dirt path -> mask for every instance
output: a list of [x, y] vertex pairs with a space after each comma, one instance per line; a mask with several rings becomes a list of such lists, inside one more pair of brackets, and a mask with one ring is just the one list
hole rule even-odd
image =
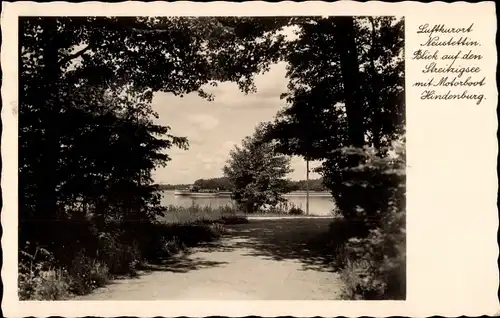
[[326, 300], [339, 299], [340, 283], [337, 274], [331, 271], [324, 256], [325, 243], [321, 236], [328, 228], [329, 219], [296, 219], [253, 221], [247, 224], [230, 226], [227, 233], [220, 241], [195, 248], [189, 254], [181, 255], [134, 279], [118, 280], [90, 295], [78, 298], [82, 300]]

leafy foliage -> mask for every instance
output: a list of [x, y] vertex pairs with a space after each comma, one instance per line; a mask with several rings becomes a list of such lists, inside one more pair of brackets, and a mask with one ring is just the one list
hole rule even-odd
[[291, 171], [289, 158], [275, 153], [273, 143], [263, 141], [264, 129], [264, 125], [257, 126], [254, 136], [243, 139], [241, 148], [237, 146], [230, 152], [230, 158], [223, 170], [226, 177], [228, 177], [233, 186], [232, 198], [243, 208], [246, 213], [254, 213], [265, 205], [274, 206], [283, 201], [281, 194], [285, 192], [287, 183], [286, 176]]
[[[404, 95], [403, 20], [390, 17], [331, 17], [325, 18], [311, 17], [296, 24], [296, 39], [288, 44], [288, 53], [282, 58], [289, 63], [287, 75], [290, 79], [288, 93], [283, 96], [289, 105], [277, 114], [276, 119], [268, 129], [266, 138], [277, 142], [277, 148], [280, 152], [291, 155], [299, 155], [309, 159], [322, 160], [322, 165], [317, 170], [323, 177], [323, 183], [331, 192], [344, 216], [358, 218], [356, 205], [364, 196], [357, 190], [344, 186], [355, 181], [349, 169], [363, 163], [366, 158], [356, 152], [346, 152], [341, 149], [352, 147], [359, 148], [366, 146], [374, 146], [376, 152], [383, 152], [393, 140], [404, 132]], [[369, 181], [372, 176], [366, 175], [359, 180]], [[373, 207], [374, 212], [382, 208]], [[376, 204], [376, 199], [370, 203]]]
[[304, 215], [305, 213], [306, 212], [301, 209], [301, 208], [294, 207], [289, 210], [288, 214], [293, 215]]
[[[274, 206], [283, 200], [280, 194], [287, 190], [285, 176], [289, 171], [289, 159], [275, 152], [321, 160], [320, 172], [325, 186], [331, 191], [342, 214], [350, 221], [366, 224], [366, 235], [357, 237], [370, 251], [368, 257], [380, 266], [380, 251], [400, 238], [393, 228], [385, 228], [382, 224], [400, 219], [393, 210], [404, 201], [404, 190], [399, 186], [403, 181], [397, 175], [381, 173], [381, 166], [391, 166], [394, 159], [388, 155], [387, 147], [404, 132], [403, 20], [389, 17], [305, 17], [301, 18], [175, 17], [80, 17], [37, 18], [29, 17], [20, 19], [19, 196], [19, 247], [30, 241], [53, 252], [54, 268], [71, 265], [77, 255], [67, 252], [84, 250], [85, 258], [102, 260], [106, 267], [91, 262], [83, 268], [99, 267], [99, 272], [133, 271], [138, 259], [151, 252], [145, 246], [153, 246], [162, 240], [162, 230], [151, 231], [152, 220], [166, 212], [160, 205], [158, 189], [151, 181], [152, 168], [168, 163], [167, 150], [173, 147], [188, 148], [188, 140], [171, 134], [170, 128], [153, 124], [155, 115], [150, 106], [154, 91], [169, 92], [179, 96], [194, 92], [207, 99], [214, 98], [201, 89], [205, 85], [217, 85], [217, 81], [235, 81], [243, 92], [254, 92], [253, 75], [269, 70], [272, 63], [282, 60], [288, 62], [289, 92], [284, 96], [288, 105], [268, 128], [259, 127], [255, 135], [244, 140], [242, 147], [234, 150], [224, 172], [231, 181], [233, 196], [248, 212], [254, 212], [264, 205]], [[64, 294], [65, 276], [61, 274], [47, 283], [52, 294]], [[389, 270], [371, 270], [371, 282], [381, 279], [387, 283], [387, 273], [397, 271], [390, 263]], [[296, 29], [295, 39], [289, 41], [280, 32], [285, 26]], [[105, 254], [102, 239], [111, 233], [108, 244], [112, 252]], [[356, 240], [345, 245], [355, 251]], [[375, 290], [391, 289], [377, 283]], [[32, 278], [22, 281], [34, 287]], [[120, 263], [119, 269], [109, 265], [116, 262]], [[371, 154], [365, 147], [374, 147]]]
[[[368, 163], [356, 170], [368, 171], [376, 178], [384, 179], [391, 182], [379, 183], [375, 182], [367, 184], [363, 193], [370, 196], [377, 197], [382, 206], [383, 212], [378, 223], [370, 228], [366, 236], [349, 238], [344, 246], [346, 266], [342, 272], [346, 286], [343, 297], [350, 299], [404, 299], [406, 292], [406, 231], [405, 204], [404, 195], [406, 190], [405, 183], [405, 167], [404, 162], [405, 154], [404, 145], [396, 142], [391, 156], [382, 157], [378, 156], [372, 156]], [[365, 208], [374, 206], [371, 204], [366, 204]]]
[[[90, 209], [102, 216], [102, 207], [108, 207], [125, 219], [160, 213], [150, 178], [150, 171], [154, 166], [165, 164], [170, 158], [163, 152], [173, 146], [187, 148], [187, 139], [169, 135], [169, 128], [153, 125], [152, 120], [157, 115], [151, 110], [150, 103], [154, 92], [161, 91], [181, 95], [196, 91], [205, 98], [213, 98], [200, 88], [206, 84], [216, 85], [216, 80], [237, 82], [243, 91], [251, 91], [253, 74], [266, 70], [283, 49], [283, 39], [268, 32], [287, 24], [289, 19], [210, 17], [202, 18], [180, 17], [76, 17], [41, 18], [28, 17], [20, 20], [21, 65], [20, 88], [20, 218], [22, 225], [22, 240], [47, 237], [54, 232], [49, 226], [42, 230], [33, 224], [67, 217], [76, 213], [75, 209], [88, 216]], [[252, 43], [257, 45], [251, 49], [243, 47]], [[55, 241], [48, 238], [45, 243]]]
[[[307, 180], [291, 181], [288, 182], [288, 186], [289, 191], [304, 191], [308, 189], [311, 191], [326, 191], [327, 189], [323, 184], [323, 180], [324, 179], [321, 178], [317, 179], [310, 179], [308, 182]], [[307, 181], [308, 185], [306, 183]]]
[[[276, 141], [278, 151], [288, 155], [298, 155], [310, 160], [321, 160], [322, 164], [317, 171], [322, 175], [324, 184], [332, 193], [339, 211], [345, 219], [333, 224], [332, 230], [337, 252], [341, 252], [351, 270], [346, 269], [344, 277], [351, 289], [348, 297], [379, 298], [404, 295], [400, 285], [404, 280], [404, 247], [405, 157], [401, 147], [391, 150], [392, 143], [404, 135], [404, 68], [403, 49], [404, 20], [392, 17], [308, 17], [295, 22], [296, 38], [287, 44], [288, 51], [282, 57], [288, 64], [288, 93], [283, 95], [288, 106], [278, 113], [275, 120], [266, 130], [265, 140]], [[361, 269], [366, 272], [360, 276], [356, 273]]]
[[[272, 60], [271, 56], [280, 50], [282, 42], [266, 35], [267, 30], [280, 24], [279, 20], [262, 19], [262, 23], [243, 19], [237, 24], [232, 18], [71, 17], [27, 17], [19, 20], [20, 59], [19, 166], [19, 235], [20, 247], [29, 242], [52, 251], [55, 261], [54, 268], [75, 267], [75, 260], [88, 258], [89, 262], [76, 262], [83, 267], [68, 275], [77, 279], [78, 290], [85, 290], [92, 267], [111, 274], [133, 271], [143, 249], [134, 247], [139, 238], [146, 241], [146, 237], [137, 224], [149, 224], [166, 210], [160, 206], [160, 194], [152, 183], [151, 172], [154, 167], [164, 165], [170, 160], [166, 151], [173, 147], [188, 148], [187, 138], [172, 135], [169, 127], [154, 124], [155, 113], [151, 109], [152, 93], [160, 91], [181, 95], [197, 91], [203, 98], [214, 98], [200, 89], [204, 84], [215, 84], [215, 80], [230, 80], [238, 83], [243, 91], [251, 91], [253, 74], [265, 69]], [[258, 37], [266, 50], [241, 51], [239, 47], [249, 34]], [[96, 258], [105, 263], [106, 267], [97, 265]], [[74, 251], [85, 251], [77, 256]], [[251, 67], [244, 61], [253, 61]]]
[[193, 186], [198, 189], [220, 190], [221, 191], [231, 191], [232, 187], [230, 180], [226, 177], [221, 177], [221, 178], [199, 179], [194, 182]]

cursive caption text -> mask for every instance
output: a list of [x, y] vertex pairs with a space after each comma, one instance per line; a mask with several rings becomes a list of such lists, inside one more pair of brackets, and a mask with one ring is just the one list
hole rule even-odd
[[482, 89], [485, 84], [486, 77], [482, 75], [479, 63], [483, 58], [479, 50], [481, 43], [474, 36], [474, 23], [461, 27], [453, 27], [442, 24], [429, 25], [423, 24], [419, 26], [417, 32], [420, 36], [420, 43], [419, 48], [412, 52], [412, 59], [422, 62], [421, 72], [427, 79], [414, 82], [413, 86], [421, 89], [420, 100], [473, 100], [478, 106], [485, 98]]

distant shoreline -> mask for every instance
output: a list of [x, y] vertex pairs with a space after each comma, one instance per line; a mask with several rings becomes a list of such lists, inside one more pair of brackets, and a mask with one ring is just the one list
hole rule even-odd
[[[331, 194], [329, 192], [325, 191], [310, 191], [309, 193], [309, 197], [310, 196], [331, 197]], [[307, 196], [307, 192], [305, 191], [294, 191], [292, 192], [283, 194], [284, 197], [291, 196]]]
[[[321, 197], [331, 197], [332, 195], [327, 191], [310, 191], [308, 196]], [[300, 191], [294, 191], [287, 193], [283, 194], [284, 197], [292, 197], [307, 196], [307, 192], [302, 190]], [[169, 190], [160, 190], [163, 192], [174, 193], [175, 191], [176, 190], [172, 190], [168, 189]], [[224, 194], [226, 194], [226, 191], [224, 191]]]

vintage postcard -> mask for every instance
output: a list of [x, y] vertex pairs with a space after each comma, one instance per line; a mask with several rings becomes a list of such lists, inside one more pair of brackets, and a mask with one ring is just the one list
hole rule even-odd
[[250, 1], [241, 3], [143, 2], [101, 3], [4, 3], [2, 14], [2, 184], [3, 313], [9, 317], [38, 316], [329, 316], [424, 316], [493, 315], [499, 311], [498, 290], [497, 132], [496, 21], [494, 3], [343, 2], [271, 3]]

